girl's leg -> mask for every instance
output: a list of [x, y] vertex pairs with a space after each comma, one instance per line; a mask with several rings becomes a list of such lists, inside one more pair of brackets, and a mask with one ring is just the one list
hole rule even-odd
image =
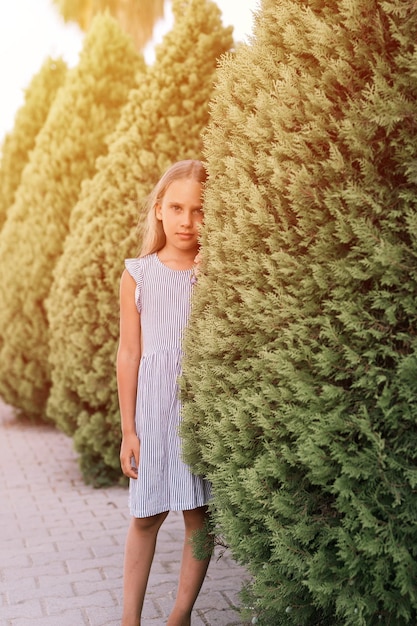
[[[196, 559], [193, 554], [192, 536], [195, 531], [204, 529], [208, 516], [207, 507], [201, 507], [196, 509], [183, 512], [185, 527], [185, 535], [180, 575], [178, 590], [176, 600], [172, 611], [167, 622], [167, 626], [190, 626], [192, 609], [197, 598], [205, 577], [210, 560], [210, 556], [202, 560]], [[211, 543], [209, 536], [207, 540]]]
[[169, 512], [165, 512], [148, 518], [132, 518], [127, 535], [125, 550], [124, 567], [123, 604], [122, 626], [140, 626], [141, 614], [148, 580], [151, 566], [153, 560], [158, 532]]

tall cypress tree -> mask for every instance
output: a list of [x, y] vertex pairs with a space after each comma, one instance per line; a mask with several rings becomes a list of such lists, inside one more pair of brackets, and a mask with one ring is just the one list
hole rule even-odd
[[164, 16], [164, 0], [59, 0], [52, 0], [65, 20], [76, 22], [84, 31], [88, 31], [94, 18], [98, 14], [108, 12], [116, 19], [124, 31], [132, 37], [138, 50], [142, 50], [149, 40], [151, 40], [155, 23]]
[[119, 476], [120, 419], [118, 409], [115, 373], [115, 359], [119, 331], [118, 318], [119, 285], [124, 258], [138, 255], [141, 229], [136, 227], [145, 199], [165, 169], [179, 159], [201, 157], [202, 145], [201, 133], [209, 119], [208, 103], [211, 98], [218, 58], [233, 45], [231, 29], [222, 27], [220, 11], [212, 0], [176, 0], [173, 5], [175, 24], [156, 51], [156, 60], [137, 90], [132, 92], [110, 145], [109, 154], [100, 160], [97, 174], [85, 190], [72, 215], [70, 232], [63, 255], [55, 271], [55, 280], [48, 303], [48, 312], [51, 328], [50, 356], [53, 385], [48, 403], [48, 415], [66, 432], [74, 435], [76, 449], [80, 452], [81, 465], [86, 480], [100, 485]]
[[145, 65], [134, 49], [131, 41], [109, 16], [97, 17], [94, 26], [86, 38], [78, 66], [69, 73], [65, 84], [54, 102], [46, 122], [39, 134], [29, 164], [24, 170], [14, 205], [9, 210], [7, 220], [0, 234], [0, 256], [2, 260], [0, 286], [0, 324], [2, 331], [0, 342], [0, 393], [5, 401], [32, 417], [43, 417], [50, 386], [48, 355], [48, 324], [45, 309], [45, 303], [52, 281], [53, 268], [61, 254], [67, 233], [70, 213], [79, 196], [81, 183], [94, 174], [96, 158], [106, 151], [106, 137], [115, 127], [130, 90], [136, 83], [136, 71]]
[[247, 564], [254, 576], [252, 591], [259, 624], [372, 626], [378, 624], [410, 625], [417, 623], [417, 544], [416, 507], [417, 409], [416, 272], [417, 232], [417, 126], [414, 119], [417, 99], [416, 6], [399, 1], [354, 0], [338, 2], [263, 0], [251, 46], [240, 47], [235, 58], [222, 63], [205, 144], [210, 180], [206, 195], [202, 274], [197, 285], [184, 362], [184, 436], [187, 460], [214, 483], [216, 517], [236, 557]]
[[36, 137], [43, 126], [57, 92], [63, 83], [67, 72], [67, 66], [62, 59], [47, 58], [38, 73], [34, 76], [25, 92], [25, 99], [23, 104], [17, 112], [15, 117], [13, 130], [5, 136], [1, 149], [0, 176], [0, 231], [5, 221], [8, 208], [13, 204], [16, 191], [20, 183], [22, 172], [29, 159], [30, 152], [34, 146]]

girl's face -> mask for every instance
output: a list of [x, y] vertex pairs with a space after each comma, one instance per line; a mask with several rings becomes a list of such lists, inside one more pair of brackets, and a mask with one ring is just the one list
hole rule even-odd
[[179, 250], [197, 252], [198, 248], [198, 240], [199, 230], [203, 220], [202, 197], [202, 184], [195, 180], [186, 178], [176, 180], [171, 183], [166, 190], [162, 200], [156, 206], [156, 216], [162, 223], [166, 238], [166, 244]]

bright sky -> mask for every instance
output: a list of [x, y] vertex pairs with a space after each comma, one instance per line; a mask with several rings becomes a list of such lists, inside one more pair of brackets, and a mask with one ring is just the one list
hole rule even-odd
[[[15, 114], [24, 101], [24, 91], [34, 74], [38, 72], [46, 57], [62, 57], [70, 67], [76, 65], [84, 36], [75, 24], [65, 24], [57, 12], [51, 0], [0, 0], [0, 83], [1, 87], [0, 110], [0, 144], [5, 134], [13, 128]], [[234, 25], [234, 36], [237, 41], [243, 40], [252, 31], [252, 12], [258, 8], [260, 0], [246, 0], [240, 3], [237, 10], [235, 0], [215, 0], [222, 12], [224, 25]], [[155, 31], [155, 41], [160, 41], [166, 31], [170, 29], [172, 21], [169, 6], [165, 21], [158, 24]], [[144, 52], [148, 62], [152, 61], [152, 46]]]

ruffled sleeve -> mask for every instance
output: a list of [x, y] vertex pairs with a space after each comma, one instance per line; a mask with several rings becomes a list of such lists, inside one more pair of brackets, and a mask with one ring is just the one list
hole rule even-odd
[[141, 297], [143, 278], [143, 273], [142, 258], [130, 258], [125, 260], [125, 266], [130, 275], [132, 276], [136, 283], [135, 295], [135, 299], [136, 307], [140, 313], [142, 306]]

